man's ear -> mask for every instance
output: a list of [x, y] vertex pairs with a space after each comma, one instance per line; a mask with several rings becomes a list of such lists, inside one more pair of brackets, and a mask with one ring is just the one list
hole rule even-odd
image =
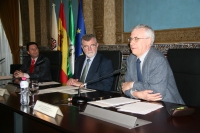
[[151, 43], [152, 39], [150, 38], [148, 39], [147, 40], [149, 45], [151, 46]]
[[97, 44], [97, 48], [99, 46], [98, 42]]
[[30, 54], [28, 50], [27, 52], [28, 56]]

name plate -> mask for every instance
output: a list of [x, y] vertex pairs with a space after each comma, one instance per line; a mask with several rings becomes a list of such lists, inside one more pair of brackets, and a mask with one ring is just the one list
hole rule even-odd
[[1, 96], [5, 95], [3, 94], [10, 95], [7, 90], [7, 89], [0, 88], [0, 96]]
[[35, 110], [42, 113], [54, 118], [56, 117], [56, 113], [57, 114], [61, 116], [63, 116], [63, 115], [59, 107], [40, 101], [38, 99], [34, 107], [34, 111]]

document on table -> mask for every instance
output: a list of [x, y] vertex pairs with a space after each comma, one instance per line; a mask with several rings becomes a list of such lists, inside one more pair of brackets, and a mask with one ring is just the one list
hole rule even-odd
[[[64, 90], [58, 91], [62, 93], [73, 94], [78, 94], [78, 89], [66, 89]], [[97, 90], [89, 89], [80, 89], [80, 93], [83, 93], [96, 91]]]
[[6, 80], [14, 78], [11, 76], [0, 76], [0, 80]]
[[120, 105], [132, 103], [138, 102], [141, 100], [134, 99], [123, 97], [115, 97], [117, 98], [112, 98], [108, 99], [95, 101], [89, 102], [88, 103], [102, 107], [106, 107], [119, 106]]
[[37, 94], [42, 94], [56, 92], [60, 92], [64, 90], [69, 90], [78, 89], [78, 87], [70, 86], [62, 86], [58, 87], [50, 88], [47, 89], [39, 90], [39, 93]]
[[[68, 86], [62, 86], [58, 87], [50, 88], [47, 89], [39, 90], [39, 93], [37, 94], [41, 94], [50, 93], [57, 92], [71, 94], [78, 94], [78, 88], [80, 87]], [[97, 90], [87, 89], [80, 89], [80, 92], [83, 93], [95, 91]]]
[[160, 104], [152, 103], [142, 102], [139, 102], [135, 103], [125, 105], [116, 107], [118, 108], [118, 111], [130, 112], [133, 113], [142, 114], [144, 114], [142, 115], [147, 114], [158, 109], [164, 107]]
[[53, 81], [49, 82], [39, 82], [39, 86], [41, 86], [52, 85], [53, 83], [53, 85], [57, 84], [61, 84], [58, 82]]

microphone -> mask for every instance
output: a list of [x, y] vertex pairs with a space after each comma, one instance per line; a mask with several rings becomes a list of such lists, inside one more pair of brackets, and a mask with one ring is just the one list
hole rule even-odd
[[2, 58], [1, 60], [0, 58], [0, 62], [1, 62], [6, 58]]
[[106, 75], [100, 77], [96, 79], [88, 81], [89, 82], [80, 85], [78, 89], [78, 95], [73, 97], [72, 99], [72, 103], [79, 103], [77, 104], [87, 103], [88, 102], [88, 98], [86, 97], [82, 97], [80, 92], [80, 88], [82, 85], [85, 86], [87, 85], [98, 81], [109, 77], [121, 72], [123, 69], [120, 69], [116, 70], [113, 72]]
[[111, 73], [98, 78], [97, 79], [91, 80], [86, 83], [84, 83], [84, 87], [85, 86], [87, 85], [98, 81], [109, 77], [116, 74], [121, 72], [123, 69], [117, 69], [119, 70], [115, 70], [115, 71]]

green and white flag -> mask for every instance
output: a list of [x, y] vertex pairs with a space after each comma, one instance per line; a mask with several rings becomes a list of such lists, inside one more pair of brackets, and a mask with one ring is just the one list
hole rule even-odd
[[75, 33], [74, 20], [73, 15], [72, 4], [71, 0], [69, 0], [69, 33], [68, 31], [69, 35], [69, 59], [68, 61], [70, 62], [68, 62], [70, 66], [71, 72], [71, 74], [68, 70], [68, 77], [71, 78], [74, 73], [75, 57]]

